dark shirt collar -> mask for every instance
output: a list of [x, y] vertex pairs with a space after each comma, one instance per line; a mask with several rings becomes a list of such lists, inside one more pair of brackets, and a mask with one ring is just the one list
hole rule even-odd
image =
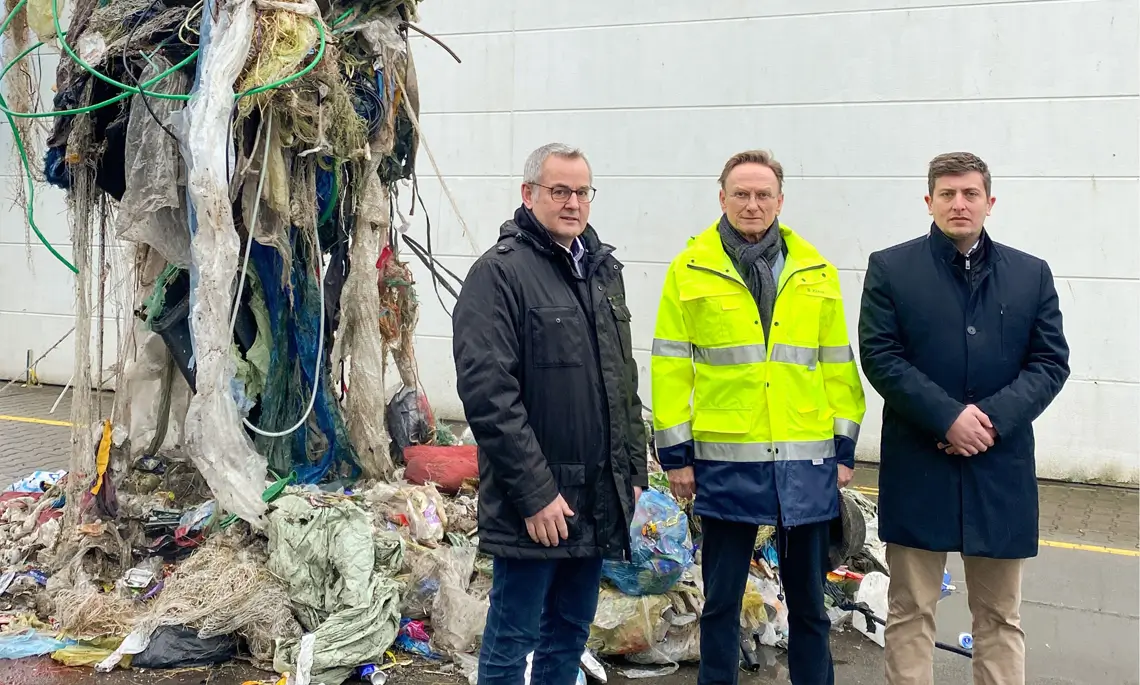
[[[959, 250], [954, 241], [943, 233], [941, 229], [933, 221], [930, 228], [930, 238], [935, 255], [948, 262], [955, 263], [962, 263], [966, 257]], [[977, 243], [970, 250], [969, 257], [975, 261], [980, 261], [992, 252], [992, 242], [984, 226]]]

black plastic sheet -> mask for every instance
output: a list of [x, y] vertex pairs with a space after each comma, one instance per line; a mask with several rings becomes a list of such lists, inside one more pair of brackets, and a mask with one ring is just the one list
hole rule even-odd
[[236, 656], [238, 647], [237, 641], [231, 634], [204, 639], [199, 638], [197, 630], [183, 626], [163, 626], [158, 628], [152, 636], [146, 649], [132, 659], [132, 667], [151, 669], [168, 669], [207, 666], [228, 662]]

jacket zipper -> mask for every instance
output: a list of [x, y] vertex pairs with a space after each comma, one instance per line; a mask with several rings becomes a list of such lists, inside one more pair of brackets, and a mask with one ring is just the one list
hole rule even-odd
[[1005, 329], [1004, 322], [1004, 304], [999, 302], [999, 337], [1001, 349], [1001, 359], [1006, 360], [1006, 348], [1004, 338], [1004, 333]]
[[734, 283], [742, 286], [747, 289], [747, 285], [741, 281], [717, 270], [702, 266], [692, 264], [688, 264], [687, 267], [694, 270], [703, 271], [717, 276]]

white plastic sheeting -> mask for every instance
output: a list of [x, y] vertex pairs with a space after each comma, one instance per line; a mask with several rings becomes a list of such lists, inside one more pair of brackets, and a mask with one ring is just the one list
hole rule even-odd
[[[183, 268], [190, 264], [190, 235], [186, 211], [183, 205], [185, 179], [181, 178], [183, 169], [175, 142], [163, 130], [181, 104], [175, 100], [134, 97], [132, 101], [126, 136], [126, 187], [116, 220], [118, 237], [152, 246], [169, 262]], [[188, 90], [188, 78], [181, 72], [177, 72], [151, 87], [155, 92], [184, 93]], [[139, 80], [146, 82], [172, 65], [163, 56], [155, 55], [153, 65], [146, 66]], [[156, 115], [151, 117], [148, 107]]]
[[366, 185], [361, 195], [351, 249], [350, 262], [353, 266], [346, 280], [342, 294], [342, 319], [340, 337], [335, 347], [333, 368], [337, 368], [344, 355], [349, 357], [349, 390], [346, 403], [346, 421], [351, 440], [357, 451], [365, 479], [389, 480], [394, 468], [389, 452], [390, 439], [385, 424], [385, 415], [382, 402], [386, 395], [384, 380], [385, 353], [378, 324], [381, 314], [380, 300], [375, 265], [389, 228], [389, 194], [377, 174], [378, 165], [392, 142], [372, 144], [371, 159], [365, 168]]
[[233, 158], [230, 121], [234, 103], [234, 84], [249, 55], [255, 16], [252, 0], [223, 1], [206, 4], [215, 13], [201, 57], [199, 86], [176, 123], [187, 168], [188, 191], [197, 215], [197, 227], [191, 241], [191, 255], [197, 278], [192, 283], [190, 321], [195, 353], [196, 393], [189, 405], [185, 426], [189, 457], [203, 475], [222, 508], [239, 516], [258, 529], [263, 529], [266, 506], [260, 496], [266, 485], [267, 461], [256, 451], [242, 427], [242, 419], [230, 387], [236, 369], [231, 354], [230, 316], [234, 281], [238, 266], [240, 242], [234, 226], [228, 188], [228, 160]]
[[164, 406], [167, 411], [165, 434], [157, 452], [164, 454], [180, 452], [184, 434], [183, 423], [192, 393], [183, 376], [176, 369], [171, 376], [168, 401], [164, 401], [163, 394], [164, 377], [168, 372], [168, 365], [173, 363], [169, 352], [160, 336], [147, 330], [140, 321], [135, 328], [138, 341], [135, 359], [128, 363], [125, 372], [126, 387], [123, 391], [129, 399], [129, 420], [128, 427], [132, 458], [143, 456], [151, 445], [163, 419], [162, 413]]

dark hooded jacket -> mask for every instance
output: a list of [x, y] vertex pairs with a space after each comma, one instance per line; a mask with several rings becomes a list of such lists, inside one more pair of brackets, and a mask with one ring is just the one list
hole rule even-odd
[[[601, 242], [590, 225], [581, 237], [586, 252], [581, 261], [581, 276], [573, 269], [569, 252], [557, 244], [527, 209], [520, 207], [514, 218], [501, 226], [499, 242], [475, 262], [466, 278], [453, 315], [453, 348], [457, 373], [457, 390], [479, 449], [479, 549], [494, 556], [531, 559], [586, 557], [624, 558], [628, 553], [630, 524], [634, 507], [632, 487], [647, 487], [646, 436], [637, 389], [638, 371], [632, 352], [630, 320], [620, 262], [612, 256], [614, 248]], [[568, 520], [569, 539], [549, 549], [529, 539], [524, 521], [553, 501], [559, 492], [575, 515]]]

